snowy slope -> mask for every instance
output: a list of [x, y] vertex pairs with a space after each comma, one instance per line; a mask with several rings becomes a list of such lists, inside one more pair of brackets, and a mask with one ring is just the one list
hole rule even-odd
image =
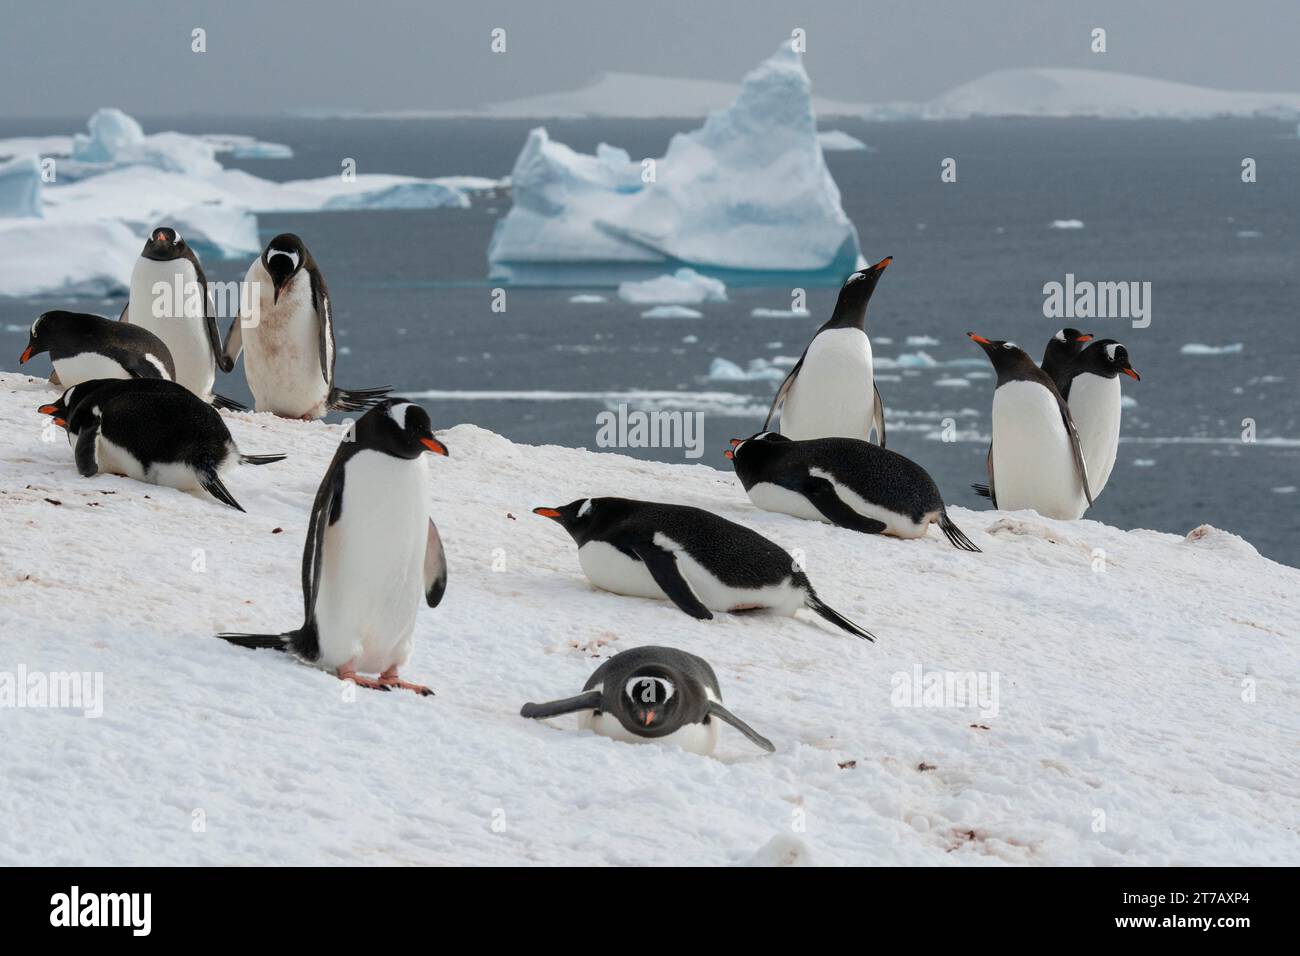
[[[0, 671], [102, 671], [104, 716], [91, 720], [69, 710], [0, 709], [6, 761], [0, 797], [0, 863], [478, 863], [730, 864], [752, 862], [976, 864], [1297, 863], [1300, 572], [1262, 559], [1242, 540], [1209, 529], [1190, 538], [954, 508], [953, 517], [986, 553], [959, 553], [934, 533], [919, 543], [877, 539], [752, 509], [733, 477], [701, 466], [670, 465], [564, 448], [520, 446], [468, 424], [442, 431], [453, 457], [432, 461], [431, 501], [450, 559], [449, 589], [441, 608], [420, 611], [416, 650], [405, 676], [434, 686], [437, 698], [360, 691], [348, 702], [340, 681], [272, 653], [245, 651], [211, 639], [216, 629], [283, 629], [300, 621], [299, 560], [310, 499], [341, 434], [339, 427], [243, 413], [226, 417], [245, 453], [289, 452], [287, 462], [237, 471], [227, 482], [248, 515], [187, 494], [113, 477], [78, 478], [65, 441], [44, 442], [36, 406], [53, 394], [39, 379], [3, 373], [0, 387]], [[670, 605], [595, 592], [580, 575], [568, 536], [529, 509], [602, 492], [704, 505], [805, 553], [810, 577], [828, 602], [881, 636], [870, 646], [801, 613], [797, 620], [748, 615], [693, 622]], [[727, 704], [778, 745], [769, 757], [725, 729], [716, 760], [659, 745], [630, 746], [576, 731], [573, 717], [538, 724], [516, 716], [522, 702], [576, 694], [600, 656], [653, 641], [702, 654], [716, 666]], [[891, 706], [891, 676], [915, 668], [998, 672], [998, 712]], [[1245, 677], [1256, 680], [1256, 702], [1242, 702]], [[206, 572], [194, 572], [194, 549], [204, 549]], [[1092, 570], [1099, 547], [1109, 570]]]

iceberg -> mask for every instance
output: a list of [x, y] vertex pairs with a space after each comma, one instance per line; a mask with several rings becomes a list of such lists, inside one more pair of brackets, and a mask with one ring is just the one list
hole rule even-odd
[[79, 177], [96, 172], [99, 167], [108, 168], [132, 165], [152, 166], [163, 170], [194, 175], [208, 175], [220, 172], [221, 167], [215, 156], [215, 147], [200, 138], [174, 132], [164, 132], [146, 136], [138, 122], [119, 109], [105, 108], [94, 113], [88, 122], [88, 133], [73, 136], [70, 174]]
[[618, 288], [618, 297], [624, 301], [635, 304], [648, 304], [679, 305], [726, 301], [726, 286], [722, 281], [702, 275], [689, 268], [682, 268], [673, 273], [642, 281], [632, 281], [621, 283]]
[[288, 159], [294, 156], [293, 150], [288, 145], [277, 143], [260, 141], [250, 136], [239, 134], [203, 134], [200, 138], [211, 145], [217, 154], [226, 154], [238, 159]]
[[143, 244], [142, 235], [115, 220], [65, 223], [43, 219], [0, 219], [0, 294], [18, 297], [33, 297], [47, 295], [105, 297], [128, 292], [131, 272]]
[[565, 284], [584, 270], [599, 280], [598, 266], [607, 267], [604, 284], [617, 284], [633, 266], [684, 265], [721, 274], [820, 275], [829, 285], [856, 267], [860, 257], [857, 232], [841, 207], [839, 191], [825, 164], [818, 140], [809, 80], [800, 56], [786, 45], [745, 77], [738, 96], [729, 107], [710, 113], [701, 128], [673, 136], [663, 157], [652, 161], [634, 162], [626, 151], [603, 143], [592, 156], [551, 140], [545, 128], [532, 129], [512, 169], [512, 208], [494, 230], [488, 253], [491, 277], [520, 284]]
[[42, 216], [41, 189], [42, 182], [40, 165], [36, 156], [24, 156], [0, 163], [0, 218], [38, 218]]
[[830, 130], [817, 133], [818, 141], [823, 151], [870, 151], [870, 147], [857, 138], [839, 130]]

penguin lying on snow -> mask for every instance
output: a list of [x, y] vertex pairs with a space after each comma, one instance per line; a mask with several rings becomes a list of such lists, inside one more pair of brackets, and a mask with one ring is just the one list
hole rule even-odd
[[1106, 485], [1115, 463], [1120, 430], [1122, 399], [1119, 377], [1122, 373], [1140, 382], [1140, 376], [1132, 367], [1127, 349], [1114, 339], [1100, 339], [1091, 344], [1071, 360], [1058, 382], [1062, 397], [1066, 399], [1078, 432], [1084, 458], [1087, 464], [1092, 494], [1098, 496]]
[[1051, 379], [1063, 396], [1066, 394], [1063, 388], [1063, 375], [1074, 357], [1078, 355], [1093, 338], [1092, 333], [1085, 333], [1073, 328], [1068, 327], [1057, 331], [1047, 344], [1040, 367]]
[[[447, 574], [443, 545], [429, 512], [430, 480], [423, 452], [447, 455], [447, 448], [434, 437], [428, 415], [422, 407], [399, 398], [389, 398], [372, 408], [356, 422], [354, 434], [341, 443], [317, 492], [307, 530], [302, 567], [305, 619], [300, 628], [283, 634], [222, 633], [216, 636], [239, 646], [289, 652], [305, 662], [333, 672], [341, 679], [381, 691], [401, 687], [429, 697], [430, 688], [401, 680], [397, 674], [410, 655], [419, 600], [436, 608], [445, 592]], [[357, 671], [379, 673], [377, 680], [358, 676]]]
[[1086, 463], [1071, 412], [1051, 380], [1024, 351], [1009, 342], [989, 340], [972, 332], [967, 335], [984, 349], [998, 375], [992, 406], [992, 440], [988, 458], [988, 493], [995, 507], [1011, 510], [1031, 509], [1046, 517], [1068, 520], [1079, 519], [1093, 502]]
[[804, 606], [847, 632], [871, 641], [875, 637], [823, 603], [790, 554], [758, 533], [706, 511], [692, 507], [611, 497], [581, 499], [560, 507], [537, 507], [533, 513], [558, 521], [578, 544], [580, 567], [594, 586], [619, 594], [651, 598], [668, 598], [692, 618], [711, 620], [712, 612], [770, 608], [789, 617]]
[[28, 344], [18, 361], [22, 365], [37, 355], [49, 351], [55, 374], [52, 381], [66, 388], [95, 379], [161, 378], [175, 381], [175, 370], [172, 356], [163, 341], [145, 328], [126, 324], [92, 314], [55, 310], [42, 313], [31, 326]]
[[57, 403], [43, 405], [39, 410], [65, 422], [79, 473], [86, 478], [105, 471], [190, 492], [202, 488], [219, 501], [244, 511], [223, 484], [220, 476], [238, 464], [262, 465], [285, 459], [283, 454], [249, 456], [240, 453], [219, 413], [181, 385], [164, 379], [97, 379], [68, 388]]
[[675, 743], [690, 752], [708, 756], [716, 749], [720, 721], [730, 724], [768, 753], [776, 751], [774, 745], [725, 708], [715, 672], [704, 659], [674, 648], [650, 646], [628, 649], [603, 662], [588, 679], [580, 695], [562, 700], [525, 704], [519, 713], [525, 718], [542, 719], [580, 711], [579, 726], [611, 739], [634, 743], [659, 741]]
[[230, 326], [222, 355], [232, 367], [243, 349], [247, 381], [254, 396], [256, 409], [291, 418], [320, 419], [329, 410], [363, 410], [383, 398], [391, 387], [351, 390], [338, 389], [334, 381], [336, 353], [330, 297], [319, 268], [299, 236], [287, 233], [276, 236], [249, 268], [245, 281], [258, 295], [258, 322], [243, 329], [240, 316]]
[[747, 439], [731, 439], [733, 449], [726, 452], [752, 502], [762, 509], [825, 522], [862, 532], [905, 538], [923, 538], [931, 522], [936, 522], [953, 546], [972, 552], [980, 551], [950, 519], [936, 484], [922, 467], [902, 455], [861, 440], [834, 437], [799, 442], [771, 432], [761, 432]]
[[762, 428], [766, 431], [777, 411], [781, 408], [780, 433], [796, 440], [830, 437], [868, 439], [873, 429], [881, 447], [886, 443], [883, 401], [875, 384], [871, 346], [865, 328], [865, 315], [869, 299], [892, 257], [850, 275], [841, 289], [832, 317], [817, 332], [778, 390]]

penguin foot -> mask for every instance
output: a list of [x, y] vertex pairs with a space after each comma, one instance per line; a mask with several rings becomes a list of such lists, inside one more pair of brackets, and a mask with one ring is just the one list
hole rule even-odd
[[358, 686], [387, 692], [391, 689], [382, 679], [378, 680], [359, 676], [349, 663], [337, 669], [336, 675], [340, 680], [352, 682]]
[[391, 668], [379, 676], [378, 683], [386, 688], [399, 688], [412, 691], [422, 696], [434, 696], [434, 691], [429, 687], [401, 680], [398, 676], [395, 668]]

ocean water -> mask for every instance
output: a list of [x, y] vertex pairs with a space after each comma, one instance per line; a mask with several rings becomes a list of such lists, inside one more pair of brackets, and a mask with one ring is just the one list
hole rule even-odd
[[[878, 358], [924, 355], [878, 371], [889, 415], [889, 445], [928, 467], [949, 503], [984, 508], [968, 484], [983, 481], [993, 377], [967, 331], [1014, 340], [1037, 357], [1055, 329], [1069, 323], [1125, 342], [1143, 381], [1125, 380], [1124, 438], [1110, 483], [1089, 516], [1123, 527], [1183, 533], [1204, 522], [1241, 534], [1267, 556], [1300, 566], [1300, 268], [1300, 144], [1292, 124], [1271, 121], [1139, 122], [992, 120], [944, 123], [827, 122], [872, 145], [874, 152], [829, 152], [827, 160], [869, 260], [895, 256], [872, 301], [867, 322]], [[601, 412], [618, 404], [702, 413], [702, 458], [680, 447], [612, 449], [641, 457], [725, 467], [727, 440], [757, 431], [778, 381], [709, 381], [713, 359], [782, 366], [797, 357], [834, 302], [834, 288], [807, 288], [808, 318], [755, 318], [751, 309], [788, 309], [790, 287], [732, 285], [727, 303], [705, 304], [701, 319], [650, 319], [605, 288], [508, 288], [505, 312], [494, 312], [485, 254], [493, 226], [509, 207], [505, 198], [461, 210], [357, 212], [260, 216], [264, 239], [284, 230], [300, 233], [325, 271], [333, 295], [339, 344], [338, 377], [344, 388], [386, 384], [420, 396], [440, 427], [471, 421], [519, 441], [597, 448]], [[226, 162], [275, 180], [336, 174], [346, 156], [363, 172], [505, 176], [532, 122], [259, 120], [186, 117], [146, 122], [146, 129], [247, 133], [293, 145], [295, 159]], [[1061, 321], [1043, 316], [1043, 285], [1071, 273], [1081, 280], [1151, 282], [1151, 325], [1136, 330], [1127, 319]], [[546, 123], [553, 137], [587, 152], [604, 140], [639, 156], [661, 156], [671, 134], [698, 124], [688, 121], [571, 121]], [[45, 308], [72, 307], [116, 316], [122, 301], [0, 300], [0, 369], [15, 370], [31, 319]], [[82, 120], [0, 123], [0, 136], [69, 132]], [[206, 262], [211, 278], [241, 278], [248, 262]], [[217, 387], [233, 397], [248, 399], [239, 369]], [[1241, 182], [1242, 158], [1256, 159], [1258, 182]], [[1240, 350], [1200, 355], [1182, 352], [1187, 343]], [[957, 182], [941, 182], [941, 161], [956, 159]], [[571, 304], [572, 294], [605, 295], [602, 303]], [[1083, 229], [1052, 229], [1053, 220], [1082, 220]], [[618, 494], [619, 488], [592, 487], [572, 494]]]

